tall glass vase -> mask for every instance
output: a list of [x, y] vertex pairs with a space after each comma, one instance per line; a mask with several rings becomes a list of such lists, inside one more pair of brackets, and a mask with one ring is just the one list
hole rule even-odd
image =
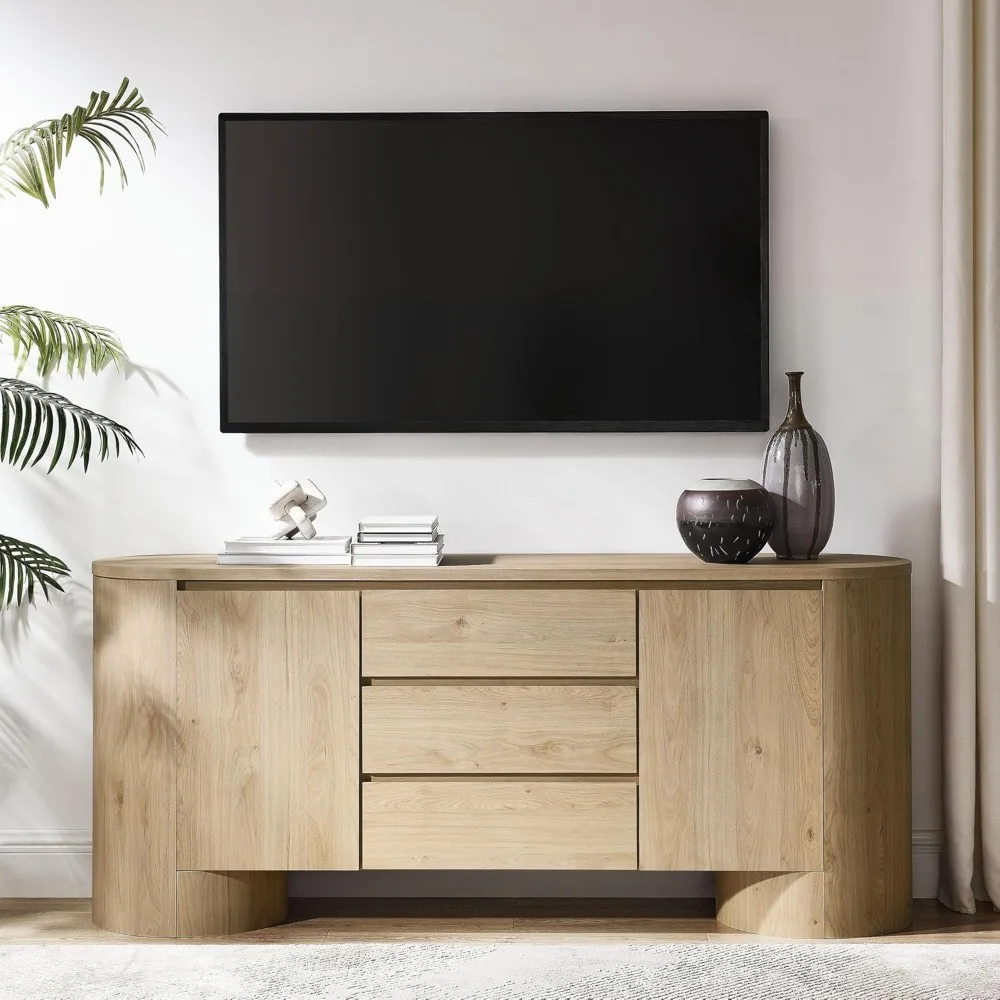
[[785, 372], [789, 385], [788, 409], [784, 420], [770, 440], [765, 451], [763, 482], [770, 495], [774, 514], [774, 526], [769, 543], [779, 559], [816, 559], [829, 540], [834, 520], [835, 498], [832, 464], [826, 444], [804, 416], [801, 397], [801, 372]]

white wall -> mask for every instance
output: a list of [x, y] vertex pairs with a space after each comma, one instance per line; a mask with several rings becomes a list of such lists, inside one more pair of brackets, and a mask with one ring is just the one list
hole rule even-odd
[[[251, 525], [270, 477], [309, 474], [332, 496], [324, 527], [343, 530], [372, 509], [438, 509], [454, 550], [674, 551], [682, 548], [673, 521], [674, 502], [686, 481], [704, 476], [758, 476], [765, 435], [223, 436], [217, 432], [216, 114], [221, 111], [490, 109], [763, 108], [771, 112], [771, 343], [775, 424], [783, 409], [785, 368], [803, 368], [806, 412], [828, 441], [837, 474], [838, 514], [830, 551], [889, 552], [914, 559], [914, 826], [920, 833], [922, 891], [933, 892], [933, 853], [939, 821], [938, 653], [939, 61], [939, 6], [936, 0], [402, 0], [196, 0], [143, 4], [122, 0], [37, 0], [4, 3], [5, 77], [0, 93], [0, 132], [61, 111], [130, 74], [169, 131], [158, 157], [126, 193], [96, 194], [95, 166], [82, 148], [60, 180], [60, 201], [48, 212], [27, 199], [0, 204], [0, 301], [34, 303], [113, 326], [144, 370], [123, 383], [112, 374], [65, 391], [132, 427], [147, 455], [81, 473], [0, 470], [0, 524], [5, 532], [44, 543], [69, 561], [76, 573], [66, 598], [3, 626], [0, 653], [0, 895], [87, 892], [91, 809], [89, 563], [93, 557], [139, 552], [213, 550], [223, 537]], [[275, 347], [294, 347], [294, 331], [275, 330]]]

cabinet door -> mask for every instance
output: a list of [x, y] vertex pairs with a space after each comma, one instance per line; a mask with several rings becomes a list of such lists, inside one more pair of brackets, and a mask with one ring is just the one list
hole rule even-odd
[[177, 705], [178, 709], [177, 866], [180, 870], [285, 870], [291, 868], [358, 868], [358, 595], [353, 591], [180, 591], [177, 596]]
[[290, 826], [287, 869], [358, 869], [360, 844], [359, 815], [360, 749], [359, 714], [359, 593], [303, 590], [286, 592], [289, 742], [290, 766], [288, 777]]
[[642, 869], [786, 871], [822, 869], [821, 592], [809, 590], [677, 590], [640, 592], [639, 712], [639, 864]]

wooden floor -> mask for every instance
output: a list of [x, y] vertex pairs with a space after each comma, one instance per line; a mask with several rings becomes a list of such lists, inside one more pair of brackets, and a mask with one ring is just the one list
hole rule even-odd
[[[675, 941], [718, 943], [770, 940], [729, 930], [715, 921], [713, 900], [478, 900], [294, 899], [289, 921], [275, 928], [217, 939], [213, 942], [315, 943], [320, 942], [424, 941], [618, 944]], [[93, 928], [89, 899], [52, 900], [0, 899], [0, 943], [124, 943], [146, 939], [127, 938]], [[974, 916], [955, 914], [929, 899], [915, 902], [913, 928], [894, 936], [865, 940], [951, 943], [1000, 942], [1000, 914], [987, 906]]]

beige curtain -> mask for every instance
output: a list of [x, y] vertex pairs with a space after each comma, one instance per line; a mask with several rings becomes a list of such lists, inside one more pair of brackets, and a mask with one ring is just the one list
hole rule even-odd
[[943, 683], [944, 845], [940, 890], [941, 901], [956, 910], [974, 913], [977, 897], [1000, 905], [1000, 488], [1000, 0], [943, 0], [943, 159], [942, 556], [944, 599]]

